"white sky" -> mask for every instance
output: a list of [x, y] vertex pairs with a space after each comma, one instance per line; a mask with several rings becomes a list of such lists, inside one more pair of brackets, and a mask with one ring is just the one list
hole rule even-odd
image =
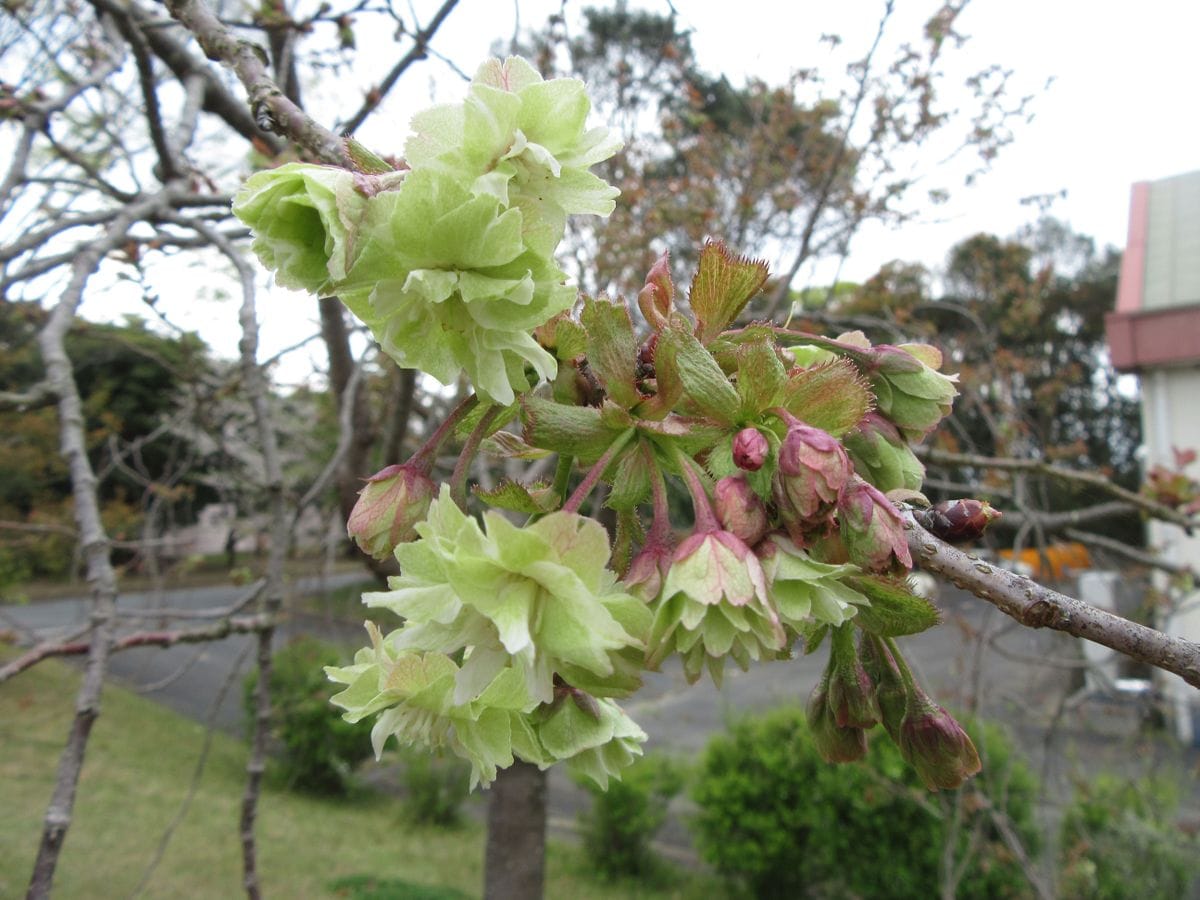
[[[1200, 169], [1200, 4], [1189, 0], [1142, 0], [1138, 3], [1073, 0], [974, 0], [960, 19], [960, 30], [972, 37], [950, 73], [954, 78], [993, 62], [1014, 70], [1015, 93], [1036, 93], [1033, 122], [1019, 126], [1015, 140], [972, 187], [955, 187], [951, 201], [898, 231], [869, 228], [860, 233], [840, 277], [860, 281], [894, 258], [939, 267], [951, 245], [980, 230], [1007, 236], [1036, 217], [1036, 209], [1019, 204], [1022, 197], [1067, 191], [1050, 212], [1103, 245], [1124, 246], [1131, 183]], [[875, 32], [883, 0], [848, 0], [840, 2], [741, 0], [736, 4], [675, 0], [705, 70], [726, 73], [736, 85], [749, 73], [777, 83], [794, 67], [827, 65], [830, 51], [816, 40], [825, 31], [842, 35], [847, 53], [862, 54]], [[436, 99], [452, 100], [463, 94], [463, 82], [433, 57], [409, 73], [361, 137], [376, 150], [399, 151], [411, 114]], [[434, 39], [434, 47], [469, 72], [488, 54], [493, 41], [509, 39], [514, 27], [514, 4], [488, 0], [463, 0]], [[260, 296], [264, 358], [300, 339], [316, 316], [314, 303], [305, 296], [275, 291]], [[233, 357], [236, 343], [234, 300], [215, 308], [209, 300], [180, 323], [200, 331], [220, 355]], [[899, 0], [892, 32], [897, 39], [915, 39], [934, 2]], [[360, 94], [341, 77], [309, 90], [311, 97], [357, 104]], [[301, 380], [322, 355], [316, 346], [292, 356], [278, 374], [285, 380]], [[522, 26], [536, 26], [560, 6], [557, 0], [520, 0]], [[666, 12], [666, 0], [635, 0], [633, 5]], [[437, 1], [416, 0], [415, 7], [428, 18]], [[370, 50], [371, 38], [359, 31], [360, 48]], [[954, 97], [955, 85], [949, 81], [939, 89]], [[818, 270], [814, 279], [833, 277]]]

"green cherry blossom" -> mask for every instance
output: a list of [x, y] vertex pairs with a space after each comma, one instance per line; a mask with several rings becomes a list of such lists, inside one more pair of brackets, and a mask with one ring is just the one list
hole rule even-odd
[[651, 616], [644, 603], [621, 589], [607, 564], [610, 552], [607, 534], [599, 523], [572, 513], [553, 513], [521, 529], [494, 512], [484, 514], [486, 529], [457, 509], [444, 486], [426, 521], [416, 528], [422, 539], [395, 548], [403, 574], [390, 580], [391, 591], [364, 595], [366, 604], [388, 608], [407, 620], [406, 627], [390, 636], [398, 650], [429, 650], [449, 654], [471, 648], [456, 676], [455, 701], [463, 704], [480, 695], [500, 672], [510, 666], [522, 672], [529, 696], [541, 704], [553, 701], [553, 675], [593, 695], [622, 697], [639, 687], [638, 665]]

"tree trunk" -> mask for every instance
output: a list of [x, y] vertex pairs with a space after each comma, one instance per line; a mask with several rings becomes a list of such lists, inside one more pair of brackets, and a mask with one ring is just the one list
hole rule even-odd
[[485, 869], [484, 900], [539, 900], [543, 894], [545, 859], [546, 804], [547, 774], [531, 764], [517, 761], [512, 767], [501, 771], [490, 789]]

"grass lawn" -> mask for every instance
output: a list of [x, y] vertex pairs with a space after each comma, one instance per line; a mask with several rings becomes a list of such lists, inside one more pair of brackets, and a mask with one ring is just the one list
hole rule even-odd
[[[74, 821], [66, 839], [55, 882], [56, 898], [131, 897], [186, 793], [204, 738], [202, 727], [134, 693], [111, 686], [105, 690], [102, 713], [94, 729], [76, 803]], [[329, 885], [340, 878], [367, 876], [455, 888], [470, 896], [480, 896], [484, 831], [475, 823], [450, 832], [407, 825], [394, 798], [366, 792], [351, 800], [329, 800], [268, 788], [262, 798], [258, 830], [260, 869], [265, 894], [270, 897], [303, 898], [338, 896]], [[48, 660], [0, 686], [0, 897], [21, 897], [27, 884], [79, 680], [76, 668]], [[216, 733], [198, 793], [142, 896], [157, 898], [232, 898], [242, 896], [238, 820], [246, 748], [233, 737]], [[589, 881], [578, 849], [554, 844], [549, 852], [547, 897], [574, 900], [627, 897], [712, 896], [694, 881], [678, 892], [659, 892], [640, 885], [606, 886]], [[0, 647], [0, 659], [12, 654]]]

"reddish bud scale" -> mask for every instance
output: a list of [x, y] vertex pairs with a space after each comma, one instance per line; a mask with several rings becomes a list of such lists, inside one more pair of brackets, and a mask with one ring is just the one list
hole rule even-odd
[[917, 514], [919, 523], [936, 536], [949, 543], [963, 543], [978, 539], [992, 521], [1001, 518], [1002, 513], [990, 506], [987, 502], [973, 499], [960, 499], [949, 501], [943, 501]]

